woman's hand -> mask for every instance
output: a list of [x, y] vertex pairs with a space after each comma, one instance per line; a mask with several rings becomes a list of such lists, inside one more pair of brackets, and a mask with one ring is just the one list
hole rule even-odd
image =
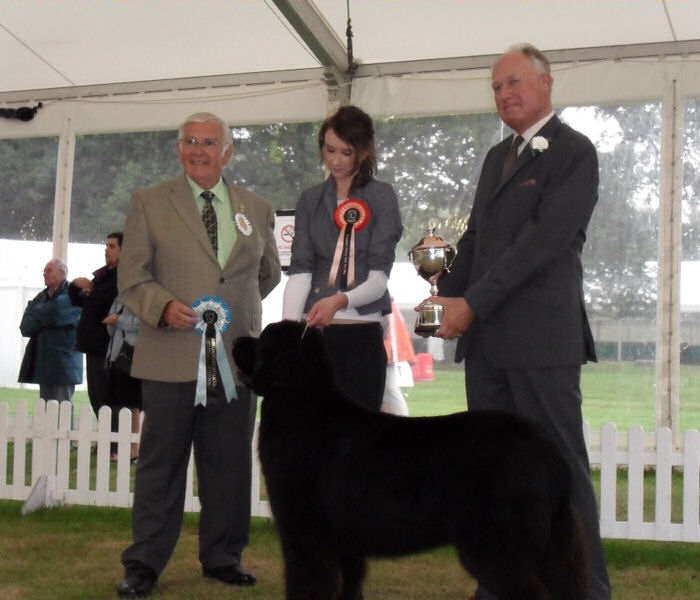
[[118, 314], [116, 313], [112, 313], [103, 319], [102, 323], [106, 325], [115, 325], [118, 319]]
[[343, 308], [347, 307], [348, 300], [346, 294], [336, 294], [332, 296], [324, 298], [316, 302], [308, 312], [306, 320], [309, 325], [313, 327], [323, 327], [329, 325], [337, 311]]

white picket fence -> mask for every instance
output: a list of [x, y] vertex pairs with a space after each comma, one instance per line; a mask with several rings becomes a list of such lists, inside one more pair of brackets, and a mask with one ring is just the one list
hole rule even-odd
[[[49, 506], [72, 504], [117, 507], [131, 507], [133, 500], [133, 488], [131, 482], [130, 445], [139, 441], [139, 434], [131, 434], [131, 413], [127, 408], [120, 411], [118, 432], [111, 432], [111, 410], [107, 407], [101, 408], [96, 420], [89, 405], [83, 405], [79, 415], [72, 415], [72, 405], [68, 402], [44, 401], [37, 398], [33, 415], [29, 414], [24, 403], [17, 403], [14, 415], [10, 415], [7, 403], [0, 403], [0, 499], [27, 500], [35, 487], [40, 488], [42, 504]], [[270, 503], [260, 498], [260, 469], [256, 456], [253, 462], [252, 490], [252, 514], [256, 516], [271, 517]], [[191, 455], [187, 473], [185, 511], [198, 512], [200, 508], [194, 485], [194, 459]], [[118, 458], [116, 462], [110, 462], [110, 444], [114, 442], [118, 443]], [[13, 444], [12, 466], [8, 468], [8, 445]], [[253, 443], [257, 448], [257, 426]], [[31, 469], [26, 469], [30, 455]]]
[[[23, 403], [18, 403], [14, 415], [10, 415], [7, 404], [0, 402], [0, 499], [26, 500], [40, 492], [44, 505], [73, 504], [130, 507], [134, 498], [131, 484], [130, 444], [138, 441], [138, 434], [131, 434], [131, 413], [125, 408], [120, 413], [118, 433], [111, 432], [109, 407], [100, 409], [99, 419], [95, 419], [89, 406], [83, 406], [79, 415], [72, 415], [71, 404], [37, 400], [30, 415]], [[604, 424], [601, 432], [591, 432], [586, 423], [584, 433], [592, 466], [601, 470], [600, 521], [602, 536], [612, 538], [700, 542], [700, 432], [691, 429], [675, 441], [669, 428], [661, 428], [654, 434], [645, 433], [641, 427], [634, 427], [626, 432], [618, 432], [613, 423]], [[260, 470], [256, 455], [253, 464], [252, 511], [253, 516], [271, 517], [269, 503], [260, 497]], [[644, 476], [649, 471], [655, 473], [655, 487], [653, 520], [645, 520]], [[194, 464], [191, 458], [187, 478], [186, 511], [199, 511], [199, 502], [194, 491]], [[617, 502], [618, 478], [626, 472], [627, 478], [626, 514], [618, 514]], [[672, 476], [674, 471], [682, 473], [682, 493], [673, 495]], [[682, 522], [672, 521], [672, 507], [682, 502]], [[116, 463], [109, 461], [111, 442], [118, 442], [118, 459]], [[13, 459], [10, 466], [8, 459], [9, 444], [13, 447]], [[32, 461], [30, 471], [26, 468], [29, 455]], [[257, 428], [254, 443], [257, 448]]]
[[[591, 465], [600, 468], [600, 523], [602, 536], [610, 538], [700, 542], [700, 431], [689, 430], [675, 440], [670, 428], [658, 428], [655, 434], [646, 434], [642, 427], [632, 427], [626, 432], [618, 432], [613, 423], [605, 423], [600, 434], [592, 435], [586, 424], [584, 431]], [[654, 521], [644, 521], [644, 476], [650, 469], [655, 473]], [[621, 467], [627, 472], [627, 506], [626, 515], [618, 515], [617, 503], [618, 479], [621, 473]], [[683, 474], [682, 492], [673, 497], [672, 476], [674, 470]], [[682, 502], [682, 522], [672, 522], [672, 507]]]

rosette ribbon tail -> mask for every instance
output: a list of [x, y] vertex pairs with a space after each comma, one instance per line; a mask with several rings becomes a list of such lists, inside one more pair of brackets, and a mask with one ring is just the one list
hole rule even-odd
[[224, 391], [227, 402], [237, 397], [234, 378], [228, 361], [225, 355], [223, 340], [221, 334], [227, 327], [230, 320], [230, 315], [227, 305], [216, 298], [204, 298], [193, 305], [200, 318], [195, 328], [202, 336], [199, 356], [195, 400], [195, 405], [207, 406], [207, 395], [215, 392], [220, 381]]
[[[224, 348], [223, 341], [220, 332], [216, 329], [214, 341], [214, 357], [215, 364], [211, 364], [211, 358], [207, 361], [207, 339], [206, 334], [202, 336], [195, 400], [195, 406], [199, 405], [206, 406], [207, 400], [207, 391], [210, 383], [216, 384], [216, 367], [218, 367], [218, 371], [225, 393], [227, 402], [237, 398], [237, 394], [233, 375], [229, 364], [223, 352], [217, 352], [216, 350]], [[212, 367], [213, 369], [213, 380], [212, 377]]]
[[341, 231], [338, 240], [329, 276], [328, 285], [332, 287], [336, 285], [338, 276], [340, 277], [339, 288], [345, 290], [354, 283], [354, 247], [355, 232], [353, 224], [347, 224]]

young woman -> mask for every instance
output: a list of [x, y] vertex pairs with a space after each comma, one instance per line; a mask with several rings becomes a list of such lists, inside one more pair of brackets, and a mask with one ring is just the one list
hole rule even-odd
[[346, 106], [324, 121], [319, 132], [318, 140], [321, 159], [330, 174], [325, 181], [302, 192], [295, 210], [295, 231], [288, 282], [284, 293], [283, 318], [300, 320], [305, 313], [308, 326], [323, 327], [336, 379], [349, 396], [362, 405], [379, 411], [384, 389], [386, 358], [383, 342], [383, 317], [392, 311], [387, 285], [402, 227], [397, 198], [391, 186], [375, 179], [376, 155], [373, 121], [366, 113], [354, 106]]

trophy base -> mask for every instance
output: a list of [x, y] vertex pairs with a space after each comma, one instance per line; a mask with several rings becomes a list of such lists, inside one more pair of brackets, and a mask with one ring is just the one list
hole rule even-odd
[[414, 331], [417, 335], [425, 338], [429, 337], [433, 337], [439, 328], [439, 324], [437, 325], [420, 325], [417, 320]]
[[434, 336], [440, 326], [443, 309], [441, 305], [426, 302], [421, 308], [415, 323], [414, 332], [421, 337], [429, 337]]

